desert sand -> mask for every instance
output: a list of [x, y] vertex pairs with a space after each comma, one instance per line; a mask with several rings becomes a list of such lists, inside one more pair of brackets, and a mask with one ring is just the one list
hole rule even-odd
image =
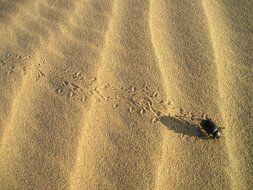
[[[114, 190], [166, 190], [189, 189], [222, 190], [226, 189], [241, 190], [253, 190], [253, 66], [253, 1], [205, 0], [151, 0], [147, 1], [123, 0], [49, 0], [45, 1], [11, 0], [0, 0], [0, 190], [30, 189], [89, 190], [101, 189]], [[207, 116], [223, 129], [221, 139], [202, 138], [199, 132], [199, 121]]]

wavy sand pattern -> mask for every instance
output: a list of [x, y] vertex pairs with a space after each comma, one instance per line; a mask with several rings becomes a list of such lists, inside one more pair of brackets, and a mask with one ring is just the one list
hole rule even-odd
[[[253, 79], [252, 55], [253, 39], [253, 1], [203, 0], [184, 1], [162, 0], [137, 1], [131, 0], [106, 0], [94, 1], [49, 0], [45, 1], [3, 0], [0, 4], [0, 101], [0, 189], [184, 189], [252, 189], [253, 167], [252, 119]], [[198, 138], [198, 118], [203, 118], [206, 113], [220, 126], [224, 127], [222, 138], [217, 141]]]

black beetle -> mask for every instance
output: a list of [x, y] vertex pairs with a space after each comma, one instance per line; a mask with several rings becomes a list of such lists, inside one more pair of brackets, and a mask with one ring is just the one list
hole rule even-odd
[[220, 132], [220, 128], [210, 119], [203, 119], [205, 120], [201, 120], [200, 125], [205, 132], [211, 137], [215, 139], [219, 139], [221, 136]]

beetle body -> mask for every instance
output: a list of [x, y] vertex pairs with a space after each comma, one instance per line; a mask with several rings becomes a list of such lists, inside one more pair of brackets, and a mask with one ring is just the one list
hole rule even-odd
[[219, 128], [212, 120], [208, 119], [205, 119], [201, 121], [200, 124], [200, 125], [205, 132], [211, 137], [215, 139], [219, 139], [221, 136]]

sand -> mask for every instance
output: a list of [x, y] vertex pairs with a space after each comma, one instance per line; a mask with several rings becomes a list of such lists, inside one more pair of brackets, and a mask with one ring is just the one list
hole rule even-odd
[[[38, 1], [16, 0], [1, 0], [0, 5], [0, 168], [0, 186], [2, 190], [17, 189], [89, 189], [147, 190], [184, 189], [225, 189], [246, 190], [253, 189], [253, 126], [253, 66], [253, 1], [205, 0], [180, 1], [164, 0], [135, 1], [131, 0], [56, 0]], [[207, 116], [216, 122], [218, 126], [224, 127], [221, 138], [217, 140], [199, 137], [199, 120]]]

